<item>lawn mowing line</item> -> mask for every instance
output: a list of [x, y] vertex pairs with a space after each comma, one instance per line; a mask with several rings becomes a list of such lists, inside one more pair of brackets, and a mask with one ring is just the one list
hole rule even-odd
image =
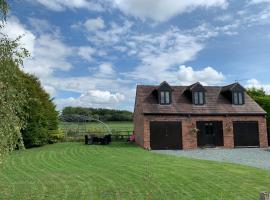
[[[73, 162], [70, 160], [67, 161], [73, 164], [72, 166], [72, 167], [76, 167], [79, 172], [80, 171], [85, 172], [85, 170], [81, 168], [81, 164], [80, 167], [77, 167], [78, 166], [74, 165], [74, 162]], [[104, 178], [103, 176], [98, 175], [99, 178], [105, 180], [105, 182], [110, 183], [110, 181], [112, 186], [112, 183], [115, 183], [111, 181], [111, 179]], [[71, 159], [71, 156], [70, 155], [74, 154], [69, 151], [72, 149], [67, 149], [69, 150], [68, 155], [69, 155], [69, 159]], [[75, 161], [75, 163], [78, 162], [78, 161], [80, 162], [82, 161], [78, 160], [72, 158], [73, 161]], [[115, 187], [114, 185], [111, 187]], [[101, 169], [96, 168], [99, 170]], [[85, 165], [85, 163], [82, 164]], [[90, 166], [93, 167], [95, 166]], [[95, 176], [97, 176], [96, 174]]]
[[[197, 188], [193, 191], [200, 191], [200, 192], [209, 190], [209, 188], [202, 187], [199, 183], [198, 185], [197, 182], [195, 182], [189, 178], [184, 178], [187, 176], [183, 176], [183, 175], [180, 170], [177, 174], [177, 171], [168, 170], [169, 172], [167, 173], [171, 173], [176, 178], [180, 176], [183, 181], [184, 179], [186, 183], [190, 185], [196, 185], [196, 187], [194, 186], [193, 188]], [[166, 169], [167, 165], [162, 165], [164, 164], [158, 166], [161, 167], [159, 168]], [[183, 167], [178, 165], [177, 168], [180, 168], [178, 169], [183, 170]], [[202, 176], [200, 174], [196, 175], [203, 180]], [[207, 185], [212, 185], [211, 183], [213, 182], [210, 182], [210, 184], [204, 184]], [[175, 169], [175, 165], [174, 167], [171, 169]], [[207, 193], [206, 191], [206, 195], [208, 195]], [[206, 180], [205, 180], [205, 181], [209, 182]], [[197, 168], [198, 170], [198, 165]], [[171, 165], [170, 167], [172, 167]], [[216, 177], [215, 175], [214, 177]], [[220, 189], [222, 189], [221, 187]]]
[[[0, 173], [1, 177], [2, 178], [6, 180], [8, 181], [6, 182], [11, 183], [7, 186], [10, 186], [7, 188], [11, 188], [11, 192], [8, 193], [9, 195], [7, 199], [11, 199], [11, 198], [13, 195], [14, 193], [15, 195], [15, 187], [13, 183], [9, 177], [8, 179], [8, 176], [3, 173]], [[5, 170], [1, 170], [2, 172]], [[9, 191], [9, 189], [6, 190]], [[10, 195], [11, 197], [9, 197]]]
[[[70, 153], [72, 159], [73, 157], [74, 155], [77, 159], [78, 157], [76, 153], [78, 151], [72, 151]], [[74, 159], [73, 160], [77, 162], [81, 162], [82, 161], [79, 161], [83, 159], [78, 160]], [[115, 183], [113, 182], [115, 181], [112, 182], [111, 179], [109, 179], [111, 183]], [[90, 161], [88, 160], [87, 160], [88, 162]], [[82, 164], [85, 165], [85, 163]], [[90, 166], [93, 167], [95, 166]], [[104, 167], [103, 170], [104, 172]], [[117, 196], [117, 193], [115, 193], [116, 194]], [[117, 198], [118, 200], [118, 198], [116, 195]], [[78, 150], [79, 152], [79, 149]], [[81, 150], [80, 151], [81, 153]], [[110, 172], [111, 174], [111, 171]], [[118, 175], [119, 177], [119, 174]]]
[[[223, 186], [218, 185], [214, 185], [214, 187], [212, 183], [211, 185], [212, 182], [217, 182], [216, 180], [218, 179], [215, 179], [215, 181], [210, 181], [210, 184], [206, 184], [209, 186], [210, 186], [210, 190], [212, 191], [214, 190], [218, 190], [215, 188], [219, 188], [219, 190], [226, 192], [222, 187]], [[223, 182], [224, 184], [224, 182], [229, 185], [233, 185], [233, 184], [230, 179], [227, 183], [224, 179], [223, 177], [219, 182]], [[210, 171], [206, 171], [205, 170], [205, 168], [201, 168], [201, 171], [202, 170], [206, 172], [203, 173], [208, 174], [207, 178], [208, 177], [213, 177], [212, 175], [214, 174], [210, 173], [208, 172]], [[201, 166], [196, 166], [197, 169], [199, 169], [200, 167]], [[204, 189], [207, 191], [208, 190], [209, 192], [209, 188]], [[234, 186], [237, 187], [237, 185]], [[207, 193], [209, 193], [208, 191]]]
[[[198, 166], [195, 167], [198, 169]], [[209, 172], [208, 172], [207, 170], [208, 174], [210, 174]], [[219, 188], [222, 189], [222, 187]], [[220, 186], [215, 186], [218, 187]], [[203, 170], [205, 170], [204, 168]], [[213, 174], [211, 174], [211, 175], [212, 175]]]
[[[138, 176], [138, 172], [139, 172], [137, 169], [136, 173], [128, 173], [130, 172], [129, 170], [125, 170], [125, 173], [131, 174], [131, 175], [139, 177], [139, 178], [144, 180], [145, 175], [145, 171], [143, 169], [141, 175], [143, 176]], [[117, 160], [119, 161], [118, 164], [121, 163], [125, 163], [120, 166], [124, 166], [122, 168], [126, 166], [127, 169], [129, 166], [130, 165], [126, 165], [126, 161], [127, 159], [122, 157], [118, 157], [121, 158]], [[122, 153], [122, 149], [114, 149], [114, 155], [116, 152], [116, 154], [121, 151]], [[160, 190], [160, 188], [156, 185], [152, 183], [150, 184], [154, 186], [157, 188], [159, 188], [161, 194], [162, 194], [162, 190]], [[135, 185], [135, 189], [137, 187], [136, 183]], [[140, 181], [138, 184], [141, 185]], [[109, 153], [110, 155], [112, 154], [110, 153]], [[121, 168], [118, 169], [121, 170]], [[137, 168], [140, 169], [142, 168]], [[143, 193], [138, 193], [141, 194]], [[145, 192], [144, 190], [143, 192]]]
[[[25, 158], [27, 159], [27, 163], [29, 163], [25, 166], [27, 166], [26, 169], [32, 169], [29, 171], [33, 171], [33, 173], [35, 169], [36, 171], [37, 172], [42, 172], [42, 170], [40, 168], [36, 167], [37, 160], [38, 162], [39, 160], [40, 159], [35, 159], [34, 155], [36, 154], [30, 154]], [[38, 175], [36, 178], [37, 181], [41, 183], [41, 188], [42, 186], [43, 193], [44, 194], [46, 194], [47, 190], [48, 190], [46, 186], [43, 182], [39, 177]], [[34, 165], [33, 163], [33, 159], [35, 160]], [[43, 199], [46, 197], [43, 195], [43, 196], [42, 200]], [[32, 158], [31, 159], [31, 160], [28, 159]]]
[[[12, 161], [12, 165], [11, 165], [14, 169], [22, 174], [26, 177], [28, 177], [31, 181], [31, 183], [29, 189], [30, 190], [28, 194], [29, 195], [35, 194], [34, 191], [31, 186], [35, 183], [35, 177], [34, 177], [31, 175], [30, 175], [20, 168], [23, 166], [27, 166], [23, 163], [25, 163], [25, 160], [23, 156], [18, 157], [20, 156], [17, 154], [16, 156], [16, 160], [19, 160], [20, 162], [18, 166], [18, 162], [15, 166], [13, 162]], [[42, 188], [42, 183], [41, 186]]]
[[[124, 180], [123, 176], [122, 179], [124, 181], [126, 181], [123, 183], [129, 182], [130, 185], [132, 186], [136, 186], [136, 184], [130, 184], [130, 183], [128, 179], [126, 179], [127, 181]], [[110, 173], [116, 173], [114, 171], [106, 170]], [[117, 176], [119, 176], [119, 173], [117, 173]], [[138, 194], [141, 194], [139, 191]], [[105, 151], [106, 153], [108, 152], [106, 151]], [[101, 153], [104, 154], [104, 152]], [[90, 161], [88, 160], [87, 160], [88, 162]], [[84, 149], [86, 148], [81, 148]], [[76, 154], [75, 156], [77, 157]], [[96, 148], [95, 149], [96, 151]], [[81, 152], [81, 151], [80, 150], [80, 152]], [[81, 160], [82, 160], [82, 159], [81, 158]], [[84, 158], [84, 160], [85, 160], [85, 159]], [[104, 168], [103, 167], [103, 169], [104, 169]], [[121, 174], [121, 173], [120, 172], [120, 174]]]
[[[48, 171], [47, 175], [55, 178], [53, 179], [60, 181], [55, 183], [57, 183], [56, 186], [59, 183], [64, 186], [64, 196], [65, 197], [61, 196], [61, 200], [62, 198], [63, 200], [67, 198], [67, 193], [69, 192], [67, 192], [69, 188], [68, 184], [65, 184], [65, 181], [64, 181], [53, 173], [49, 173]], [[39, 153], [40, 163], [44, 165], [46, 170], [51, 169], [55, 169], [51, 164], [50, 165], [44, 155], [49, 151], [43, 151]]]
[[[159, 165], [161, 169], [165, 169], [169, 166], [166, 164], [165, 164], [161, 163], [163, 164], [159, 164]], [[175, 177], [180, 177], [178, 176], [182, 174], [180, 173], [176, 173], [178, 172], [174, 173], [171, 174], [174, 174]], [[183, 167], [178, 165], [177, 164], [177, 168], [182, 169], [181, 167]], [[195, 181], [196, 186], [197, 185], [199, 186], [195, 187], [198, 188], [201, 186], [196, 183]], [[193, 185], [195, 184], [192, 182], [189, 181], [191, 180], [187, 180], [191, 183], [193, 183]], [[186, 176], [181, 176], [183, 180], [183, 178]], [[208, 190], [203, 189], [206, 191]], [[198, 168], [198, 166], [195, 167]], [[173, 170], [175, 168], [174, 166]], [[166, 161], [165, 163], [167, 163]], [[203, 191], [202, 189], [201, 191]], [[171, 168], [171, 165], [170, 166]], [[171, 170], [170, 171], [171, 173]]]

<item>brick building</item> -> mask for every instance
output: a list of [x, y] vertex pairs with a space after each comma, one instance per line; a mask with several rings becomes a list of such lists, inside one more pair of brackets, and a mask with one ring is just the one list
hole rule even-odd
[[268, 146], [267, 137], [266, 117], [266, 112], [248, 95], [243, 87], [238, 82], [227, 86], [202, 86], [199, 82], [189, 86], [170, 86], [166, 81], [157, 86], [137, 85], [134, 113], [134, 131], [137, 143], [144, 148], [149, 149], [193, 149], [199, 147], [212, 147], [219, 146], [227, 148], [242, 147], [249, 147], [254, 146], [264, 148]]

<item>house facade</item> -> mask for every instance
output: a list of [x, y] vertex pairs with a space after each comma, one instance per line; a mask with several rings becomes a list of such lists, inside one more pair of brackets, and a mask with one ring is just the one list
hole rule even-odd
[[264, 148], [268, 147], [266, 120], [266, 112], [248, 95], [243, 87], [238, 83], [225, 86], [204, 86], [198, 83], [188, 86], [170, 86], [166, 81], [157, 86], [141, 85], [137, 85], [134, 113], [134, 133], [136, 138], [136, 142], [142, 147], [148, 149], [194, 149], [198, 147], [222, 147], [226, 148], [243, 147], [259, 147]]

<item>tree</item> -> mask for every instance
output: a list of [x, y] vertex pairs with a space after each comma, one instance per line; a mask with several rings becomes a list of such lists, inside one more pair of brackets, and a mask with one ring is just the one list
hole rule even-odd
[[[16, 148], [24, 148], [24, 144], [23, 141], [25, 141], [27, 147], [45, 144], [48, 143], [48, 138], [52, 132], [57, 131], [58, 125], [58, 114], [55, 110], [55, 106], [47, 93], [43, 89], [37, 78], [31, 75], [24, 73], [20, 68], [23, 64], [23, 59], [29, 55], [28, 51], [20, 45], [21, 36], [13, 40], [11, 39], [0, 31], [0, 108], [0, 163], [4, 155]], [[0, 30], [4, 27], [8, 10], [8, 5], [6, 0], [0, 0], [0, 12], [1, 22]]]
[[22, 131], [23, 139], [24, 143], [27, 148], [36, 146], [40, 146], [48, 143], [51, 133], [58, 129], [58, 113], [55, 109], [55, 106], [49, 96], [42, 87], [39, 81], [34, 75], [24, 74], [25, 83], [25, 87], [28, 92], [28, 100], [27, 105], [32, 105], [25, 108], [25, 112], [29, 115], [27, 115], [26, 123], [27, 121], [26, 127]]
[[270, 141], [270, 134], [269, 136], [270, 130], [270, 95], [266, 94], [266, 93], [263, 88], [259, 89], [255, 88], [249, 88], [248, 90], [247, 88], [247, 93], [264, 109], [267, 113], [266, 117], [267, 123], [268, 137], [268, 141]]

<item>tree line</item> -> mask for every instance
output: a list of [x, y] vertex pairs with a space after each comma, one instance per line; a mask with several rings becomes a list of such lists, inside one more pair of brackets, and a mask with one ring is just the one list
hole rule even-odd
[[83, 119], [77, 115], [83, 116], [86, 116], [103, 121], [132, 121], [132, 112], [124, 110], [107, 109], [101, 108], [93, 108], [75, 107], [65, 107], [62, 111], [61, 118], [62, 120], [76, 122], [77, 122]]
[[28, 50], [20, 46], [20, 42], [21, 36], [15, 39], [11, 39], [2, 31], [6, 23], [6, 16], [8, 12], [8, 3], [4, 0], [0, 0], [0, 15], [1, 19], [0, 26], [0, 109], [0, 160], [9, 152], [16, 148], [20, 149], [43, 145], [49, 143], [52, 136], [58, 132], [58, 113], [52, 100], [42, 87], [40, 81], [35, 76], [25, 73], [21, 69], [23, 66], [23, 59], [29, 56]]

